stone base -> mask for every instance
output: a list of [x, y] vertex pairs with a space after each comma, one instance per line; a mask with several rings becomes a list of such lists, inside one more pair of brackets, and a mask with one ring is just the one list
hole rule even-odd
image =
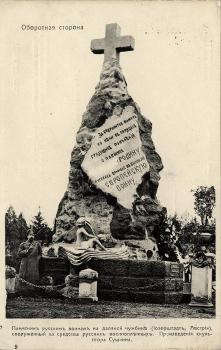
[[214, 306], [211, 302], [205, 303], [203, 303], [191, 301], [189, 304], [189, 306], [194, 307], [205, 307], [203, 308], [212, 307]]
[[78, 297], [78, 301], [81, 303], [86, 304], [84, 303], [89, 303], [98, 302], [98, 297]]
[[[111, 260], [93, 259], [87, 263], [87, 268], [90, 268], [98, 272], [97, 291], [99, 300], [113, 300], [141, 302], [163, 304], [177, 304], [182, 302], [183, 292], [183, 265], [175, 262], [155, 261], [120, 260]], [[59, 269], [63, 282], [67, 272], [67, 266], [63, 259], [57, 258], [52, 258], [55, 260], [48, 265], [46, 260], [41, 264], [42, 268], [41, 273], [45, 275], [44, 266], [48, 275], [52, 275], [56, 268], [61, 263]], [[72, 265], [69, 265], [71, 274], [78, 276], [80, 271], [86, 268], [86, 266], [76, 267]], [[77, 288], [80, 286], [77, 277], [73, 286]], [[93, 302], [98, 300], [93, 300], [89, 301], [86, 297], [86, 301]]]
[[183, 268], [182, 264], [172, 262], [156, 261], [115, 260], [98, 260], [93, 259], [88, 264], [90, 267], [98, 272], [98, 297], [102, 300], [115, 300], [166, 304], [177, 304], [182, 302], [183, 294]]
[[53, 277], [54, 285], [58, 285], [64, 283], [65, 278], [69, 273], [70, 267], [70, 263], [64, 259], [63, 258], [55, 257], [45, 257], [45, 256], [40, 258], [39, 267], [40, 279], [44, 276], [49, 276]]

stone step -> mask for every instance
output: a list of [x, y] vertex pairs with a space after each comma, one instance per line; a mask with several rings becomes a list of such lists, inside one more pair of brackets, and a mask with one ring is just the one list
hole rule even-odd
[[103, 275], [98, 277], [98, 289], [108, 289], [121, 290], [123, 289], [128, 290], [139, 289], [149, 291], [183, 291], [183, 279], [179, 278], [167, 278], [163, 279], [159, 278], [136, 278], [134, 277], [104, 276]]
[[88, 264], [91, 268], [95, 270], [101, 275], [117, 276], [144, 277], [171, 277], [183, 278], [183, 268], [182, 264], [174, 262], [156, 261], [150, 261], [128, 260], [104, 260], [92, 259]]

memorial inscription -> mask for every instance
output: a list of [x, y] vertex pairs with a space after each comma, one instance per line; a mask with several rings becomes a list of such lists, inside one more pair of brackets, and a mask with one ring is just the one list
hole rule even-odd
[[142, 148], [137, 120], [137, 116], [134, 112], [134, 108], [128, 105], [124, 110], [121, 116], [113, 115], [96, 131], [91, 147], [87, 153], [82, 164], [82, 168], [88, 175], [93, 183], [101, 190], [117, 198], [119, 204], [131, 210], [137, 186], [141, 183], [143, 174], [149, 171], [149, 166]]

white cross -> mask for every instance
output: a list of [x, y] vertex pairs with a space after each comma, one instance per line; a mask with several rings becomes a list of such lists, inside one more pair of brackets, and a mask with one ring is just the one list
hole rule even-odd
[[105, 38], [99, 39], [93, 39], [91, 42], [91, 51], [95, 54], [104, 54], [104, 61], [107, 61], [113, 58], [115, 58], [119, 60], [119, 53], [125, 51], [130, 51], [134, 50], [134, 46], [135, 42], [134, 38], [131, 36], [120, 36], [120, 32], [121, 30], [120, 26], [116, 23], [111, 23], [113, 24], [107, 24], [106, 27], [105, 34]]

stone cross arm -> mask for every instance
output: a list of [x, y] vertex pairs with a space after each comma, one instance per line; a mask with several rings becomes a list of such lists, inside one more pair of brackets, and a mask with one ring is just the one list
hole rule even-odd
[[[133, 51], [134, 49], [134, 38], [131, 36], [124, 36], [116, 38], [116, 42], [115, 45], [116, 45], [115, 49], [120, 52], [127, 51]], [[96, 54], [103, 54], [105, 49], [105, 38], [103, 39], [93, 39], [91, 42], [91, 51]]]
[[120, 27], [118, 24], [114, 23], [114, 24], [106, 24], [105, 38], [99, 39], [95, 39], [91, 41], [91, 51], [96, 54], [104, 54], [104, 61], [105, 61], [109, 60], [113, 58], [119, 59], [119, 53], [125, 51], [130, 51], [134, 50], [134, 46], [135, 42], [133, 37], [128, 35], [129, 36], [120, 36]]

